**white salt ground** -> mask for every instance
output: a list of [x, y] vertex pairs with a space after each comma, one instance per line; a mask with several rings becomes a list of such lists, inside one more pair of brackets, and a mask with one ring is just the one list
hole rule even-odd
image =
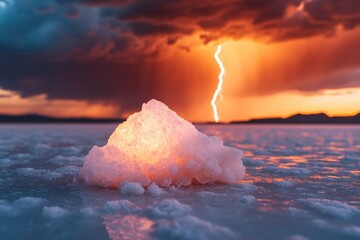
[[[82, 167], [82, 159], [86, 156], [93, 145], [104, 146], [115, 129], [114, 125], [68, 125], [0, 125], [0, 159], [6, 159], [0, 162], [0, 239], [34, 239], [38, 240], [57, 239], [104, 239], [115, 238], [168, 240], [177, 239], [255, 239], [295, 239], [358, 240], [360, 235], [360, 194], [359, 190], [360, 128], [356, 126], [315, 126], [207, 125], [196, 125], [198, 130], [209, 135], [218, 135], [229, 147], [237, 147], [243, 150], [245, 155], [246, 174], [243, 179], [229, 184], [213, 184], [161, 187], [165, 194], [153, 196], [159, 189], [150, 181], [145, 187], [141, 185], [145, 192], [140, 195], [122, 194], [121, 190], [90, 186], [81, 180], [72, 181], [78, 177], [78, 167]], [[177, 174], [180, 168], [171, 168], [171, 174]], [[186, 167], [198, 167], [193, 160]], [[133, 178], [122, 182], [137, 183]]]

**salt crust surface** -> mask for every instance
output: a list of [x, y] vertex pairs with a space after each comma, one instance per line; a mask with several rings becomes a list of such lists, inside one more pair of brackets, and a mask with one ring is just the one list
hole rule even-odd
[[141, 111], [130, 116], [127, 121], [119, 125], [110, 137], [107, 144], [102, 147], [94, 146], [85, 158], [80, 174], [88, 184], [106, 187], [118, 188], [123, 182], [134, 182], [144, 186], [149, 186], [152, 182], [161, 187], [176, 186], [187, 186], [194, 182], [203, 184], [216, 182], [227, 183], [233, 183], [243, 178], [245, 171], [241, 158], [243, 154], [241, 150], [224, 146], [223, 141], [216, 137], [210, 137], [200, 132], [189, 122], [181, 118], [164, 104], [156, 100], [150, 100], [147, 104], [143, 104]]
[[[220, 135], [228, 145], [240, 148], [248, 153], [244, 161], [247, 173], [246, 180], [229, 185], [209, 185], [161, 188], [164, 194], [154, 197], [147, 186], [143, 195], [124, 195], [119, 191], [85, 186], [72, 179], [79, 176], [75, 167], [81, 167], [83, 158], [94, 144], [101, 146], [105, 145], [115, 125], [82, 125], [6, 125], [0, 126], [0, 158], [5, 160], [0, 162], [0, 239], [29, 239], [29, 236], [35, 236], [37, 240], [48, 239], [107, 239], [109, 235], [105, 230], [104, 220], [108, 221], [106, 226], [119, 226], [118, 233], [132, 232], [127, 222], [134, 222], [134, 232], [138, 233], [144, 222], [149, 224], [143, 239], [160, 239], [169, 240], [173, 235], [175, 239], [231, 239], [231, 235], [238, 239], [263, 239], [269, 236], [273, 239], [325, 239], [329, 240], [350, 239], [360, 239], [360, 178], [359, 174], [360, 160], [360, 128], [356, 126], [294, 126], [198, 125], [199, 130], [211, 135]], [[54, 218], [43, 213], [45, 207], [59, 206], [69, 214], [54, 214]], [[184, 218], [198, 227], [191, 228], [186, 225]], [[216, 230], [210, 232], [206, 225]], [[65, 235], [53, 235], [62, 231]], [[196, 218], [193, 222], [188, 216]], [[178, 204], [170, 199], [178, 200]], [[205, 224], [197, 223], [196, 219]], [[276, 171], [274, 167], [282, 170]]]

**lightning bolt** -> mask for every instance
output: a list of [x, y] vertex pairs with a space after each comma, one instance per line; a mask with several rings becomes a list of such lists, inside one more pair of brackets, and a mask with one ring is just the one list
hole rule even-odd
[[214, 118], [215, 122], [219, 122], [219, 118], [216, 103], [217, 99], [220, 94], [221, 97], [221, 93], [223, 81], [223, 77], [225, 73], [225, 70], [223, 65], [219, 57], [219, 55], [222, 49], [222, 46], [220, 45], [217, 46], [217, 51], [215, 52], [214, 57], [218, 64], [221, 70], [219, 74], [218, 79], [219, 80], [217, 88], [213, 96], [211, 103], [213, 110], [214, 114]]

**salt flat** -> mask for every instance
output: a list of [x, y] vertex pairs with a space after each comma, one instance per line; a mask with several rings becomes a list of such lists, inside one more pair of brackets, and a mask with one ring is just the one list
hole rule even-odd
[[209, 135], [215, 135], [224, 140], [225, 145], [239, 148], [244, 151], [245, 179], [235, 184], [218, 184], [147, 190], [142, 195], [134, 195], [114, 189], [87, 186], [77, 177], [85, 156], [93, 145], [103, 146], [116, 125], [0, 125], [0, 239], [160, 239], [360, 239], [360, 126], [326, 126], [314, 125], [310, 126], [264, 125], [197, 125], [199, 130]]

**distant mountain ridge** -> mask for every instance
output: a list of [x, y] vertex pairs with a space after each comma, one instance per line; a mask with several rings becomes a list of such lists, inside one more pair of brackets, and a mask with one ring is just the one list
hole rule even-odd
[[316, 114], [298, 114], [291, 116], [287, 118], [272, 118], [254, 119], [247, 121], [237, 121], [231, 122], [235, 124], [248, 123], [259, 124], [263, 123], [280, 124], [360, 124], [360, 113], [356, 115], [352, 116], [344, 116], [330, 117], [324, 113], [320, 113]]
[[[319, 113], [317, 114], [298, 114], [291, 116], [287, 118], [268, 118], [254, 119], [247, 121], [234, 121], [230, 124], [360, 124], [360, 113], [356, 115], [352, 116], [346, 116], [330, 117], [323, 113]], [[125, 121], [125, 119], [119, 118], [104, 118], [100, 119], [92, 118], [60, 118], [34, 114], [20, 115], [0, 115], [0, 123], [117, 123]]]

